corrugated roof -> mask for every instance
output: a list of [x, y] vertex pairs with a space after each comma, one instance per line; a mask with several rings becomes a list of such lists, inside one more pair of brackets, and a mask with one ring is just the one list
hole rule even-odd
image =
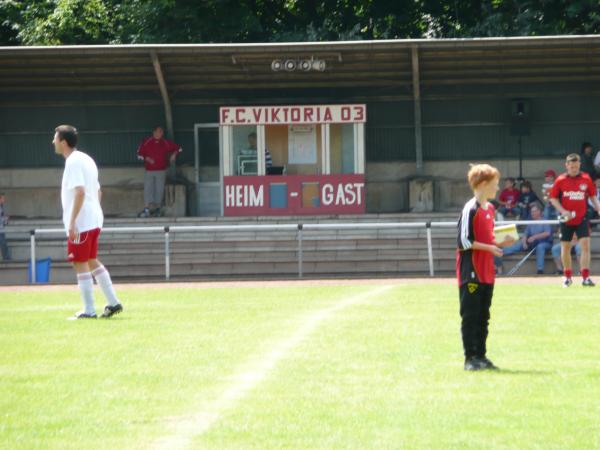
[[[83, 91], [158, 91], [158, 86], [150, 54], [156, 52], [161, 64], [168, 90], [177, 94], [175, 99], [185, 97], [185, 92], [240, 91], [268, 89], [343, 88], [386, 88], [410, 91], [412, 87], [411, 48], [416, 47], [419, 53], [421, 87], [425, 90], [442, 86], [600, 82], [600, 36], [558, 36], [554, 37], [360, 41], [304, 43], [141, 45], [103, 46], [13, 47], [0, 47], [0, 92]], [[274, 72], [270, 66], [274, 59], [308, 59], [312, 57], [326, 61], [327, 67], [324, 72]]]

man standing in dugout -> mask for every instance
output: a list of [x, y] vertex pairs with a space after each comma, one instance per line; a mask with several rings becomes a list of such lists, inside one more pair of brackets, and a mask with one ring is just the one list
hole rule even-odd
[[175, 163], [177, 155], [182, 151], [181, 146], [171, 141], [164, 138], [164, 129], [160, 126], [156, 126], [151, 136], [142, 141], [137, 151], [138, 158], [144, 162], [145, 171], [144, 186], [144, 200], [145, 204], [144, 209], [137, 215], [140, 217], [160, 216], [165, 187], [167, 170], [170, 163]]
[[458, 247], [456, 255], [456, 269], [459, 286], [460, 314], [462, 319], [461, 330], [465, 359], [464, 370], [472, 371], [497, 368], [486, 356], [486, 344], [495, 277], [494, 256], [501, 257], [503, 253], [501, 247], [513, 244], [514, 239], [508, 237], [500, 244], [496, 243], [494, 235], [494, 224], [495, 208], [488, 200], [494, 199], [497, 193], [500, 174], [496, 168], [486, 164], [471, 165], [467, 178], [475, 196], [465, 204], [458, 222]]

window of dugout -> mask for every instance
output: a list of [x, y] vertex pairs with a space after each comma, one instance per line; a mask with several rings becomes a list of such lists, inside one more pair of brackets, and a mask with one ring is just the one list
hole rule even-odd
[[364, 174], [364, 123], [333, 123], [329, 124], [244, 125], [223, 125], [223, 160], [224, 176], [288, 175], [357, 174]]

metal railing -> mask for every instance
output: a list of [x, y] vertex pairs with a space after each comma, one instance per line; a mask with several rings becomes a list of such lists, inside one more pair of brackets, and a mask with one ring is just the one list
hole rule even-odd
[[[451, 228], [457, 226], [457, 222], [428, 222], [404, 222], [338, 223], [304, 223], [253, 225], [160, 226], [138, 227], [120, 227], [104, 228], [102, 234], [140, 233], [155, 233], [160, 232], [164, 233], [165, 280], [169, 280], [171, 276], [171, 246], [170, 236], [175, 233], [190, 232], [236, 232], [245, 231], [252, 232], [285, 231], [296, 232], [297, 250], [298, 278], [303, 278], [303, 244], [304, 234], [311, 231], [328, 230], [338, 231], [349, 230], [378, 230], [425, 229], [429, 271], [431, 277], [435, 276], [432, 237], [432, 228]], [[30, 231], [30, 261], [36, 261], [36, 237], [46, 235], [65, 235], [65, 230], [61, 228], [53, 229], [34, 229]], [[534, 221], [509, 221], [497, 222], [496, 225], [513, 224], [519, 225], [538, 224], [558, 225], [559, 220], [538, 220]], [[34, 284], [36, 279], [36, 263], [31, 263], [31, 283]], [[595, 220], [591, 223], [596, 223], [600, 222]]]

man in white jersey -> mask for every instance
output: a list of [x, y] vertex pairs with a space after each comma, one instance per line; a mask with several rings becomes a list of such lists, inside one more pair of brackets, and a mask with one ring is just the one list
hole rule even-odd
[[55, 152], [65, 157], [65, 168], [62, 180], [61, 199], [63, 211], [63, 221], [68, 238], [68, 258], [77, 273], [78, 284], [84, 306], [84, 310], [74, 315], [74, 319], [96, 318], [93, 294], [93, 278], [95, 278], [106, 298], [107, 304], [101, 317], [106, 318], [121, 312], [123, 308], [115, 293], [109, 273], [97, 258], [98, 240], [103, 223], [103, 214], [100, 204], [101, 193], [96, 164], [90, 156], [76, 149], [78, 135], [75, 127], [68, 125], [61, 125], [56, 128], [53, 141]]

